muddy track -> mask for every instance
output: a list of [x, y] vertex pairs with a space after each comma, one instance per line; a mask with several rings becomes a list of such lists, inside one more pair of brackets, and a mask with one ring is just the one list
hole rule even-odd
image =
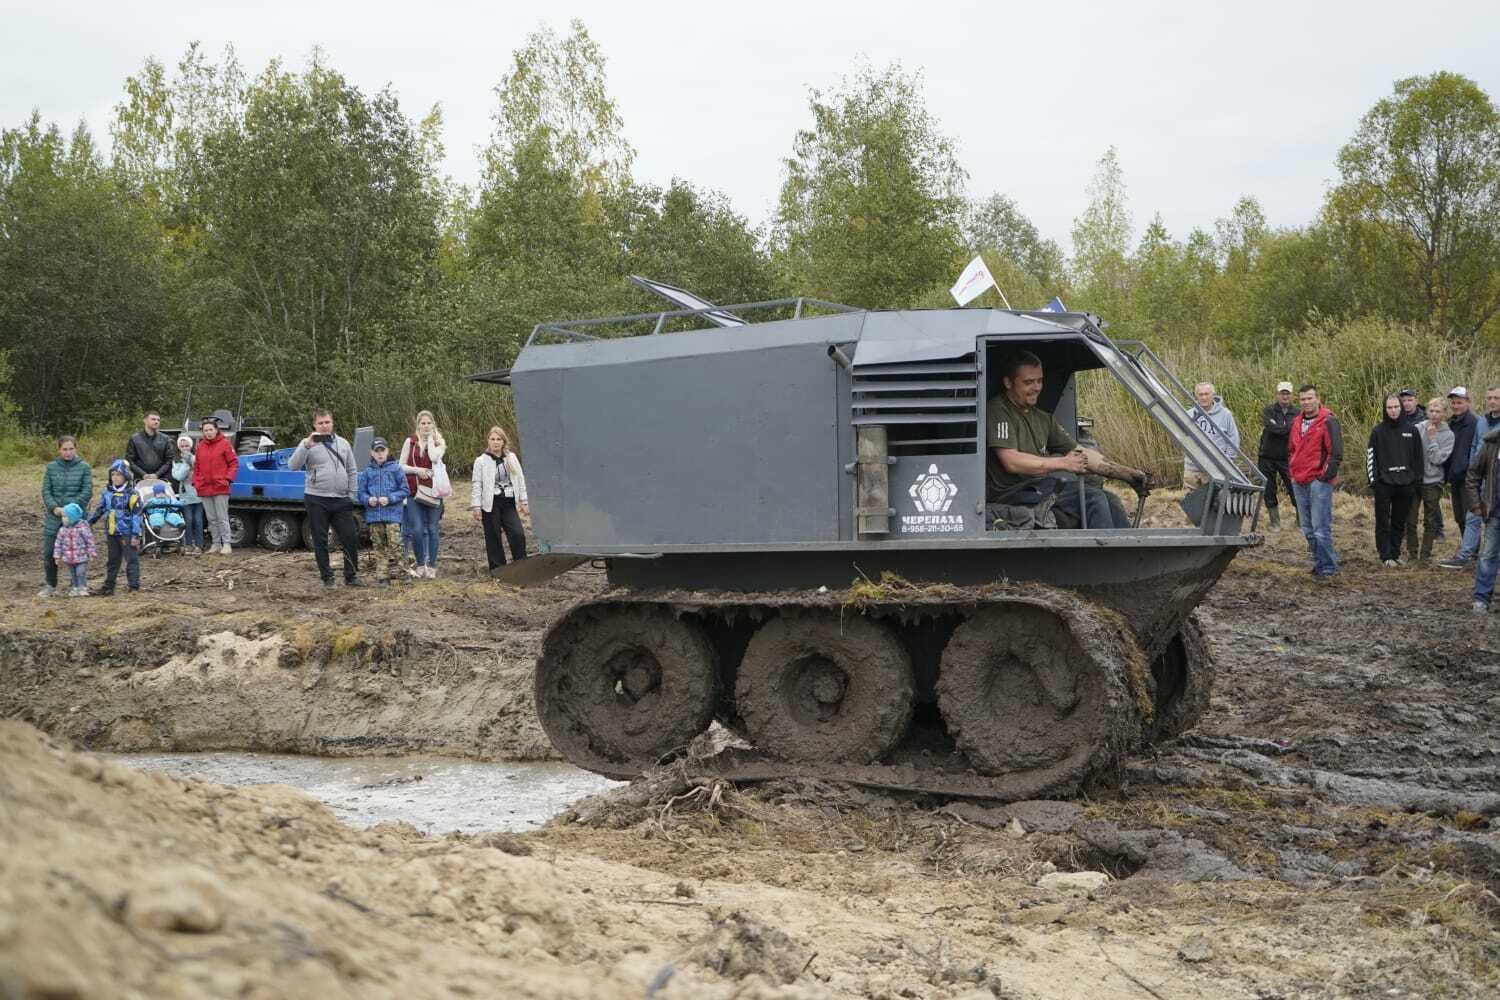
[[138, 625], [103, 636], [11, 627], [0, 631], [0, 659], [6, 664], [6, 683], [0, 687], [0, 716], [21, 719], [86, 748], [117, 751], [242, 749], [321, 754], [432, 752], [479, 758], [539, 759], [555, 756], [536, 722], [530, 695], [531, 651], [508, 652], [502, 642], [462, 647], [405, 630], [329, 625], [313, 620], [285, 626], [245, 616], [175, 618], [170, 629]]
[[[947, 698], [950, 727], [908, 725], [910, 699], [901, 699], [900, 746], [837, 748], [812, 727], [774, 719], [787, 733], [788, 754], [733, 749], [705, 758], [688, 753], [687, 769], [696, 776], [733, 781], [816, 778], [881, 789], [1008, 801], [1075, 794], [1082, 786], [1111, 782], [1125, 753], [1140, 740], [1151, 719], [1155, 682], [1128, 628], [1117, 615], [1069, 592], [1043, 586], [1002, 583], [980, 588], [901, 586], [885, 592], [857, 590], [812, 593], [714, 594], [685, 591], [616, 591], [585, 600], [567, 611], [547, 633], [538, 667], [537, 696], [545, 727], [568, 760], [610, 777], [628, 781], [657, 762], [593, 726], [594, 714], [617, 697], [612, 687], [600, 685], [594, 647], [579, 637], [590, 634], [590, 623], [644, 615], [702, 623], [726, 665], [753, 658], [761, 636], [779, 621], [802, 620], [801, 633], [824, 623], [846, 643], [860, 640], [870, 623], [890, 622], [916, 626], [904, 634], [929, 702]], [[1005, 714], [1045, 696], [1024, 670], [1023, 688], [1003, 690], [956, 667], [946, 682], [937, 670], [937, 657], [986, 665], [1005, 652], [988, 649], [995, 636], [1012, 635], [1016, 643], [1056, 650], [1058, 675], [1072, 692], [1066, 713], [1047, 724]], [[767, 732], [768, 720], [745, 714], [728, 692], [746, 693], [746, 679], [725, 667], [717, 715], [733, 733]], [[993, 628], [986, 615], [1018, 615], [1030, 631]], [[879, 712], [880, 700], [851, 687], [861, 713]], [[681, 750], [703, 726], [696, 721], [670, 744]], [[982, 761], [973, 757], [974, 747], [1001, 746]], [[881, 646], [850, 651], [864, 663]], [[809, 756], [822, 762], [798, 761], [805, 741]], [[580, 650], [590, 654], [588, 668], [579, 668]], [[651, 735], [672, 719], [641, 728]], [[783, 651], [786, 659], [801, 655], [800, 646]], [[661, 624], [651, 634], [667, 635]]]

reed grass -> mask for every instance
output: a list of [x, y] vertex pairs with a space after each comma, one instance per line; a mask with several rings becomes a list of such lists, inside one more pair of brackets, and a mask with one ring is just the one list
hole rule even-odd
[[[1370, 430], [1380, 418], [1384, 396], [1409, 386], [1424, 405], [1431, 397], [1445, 397], [1453, 386], [1466, 385], [1477, 412], [1482, 412], [1484, 387], [1500, 383], [1500, 360], [1492, 352], [1456, 345], [1426, 330], [1369, 317], [1344, 324], [1316, 323], [1298, 338], [1274, 344], [1256, 355], [1233, 354], [1210, 347], [1154, 349], [1189, 390], [1198, 381], [1212, 382], [1240, 425], [1242, 450], [1254, 459], [1258, 450], [1262, 408], [1274, 400], [1277, 381], [1317, 385], [1324, 404], [1338, 417], [1345, 435], [1345, 484], [1366, 486], [1363, 455]], [[1163, 483], [1181, 482], [1182, 456], [1159, 425], [1102, 369], [1078, 376], [1078, 413], [1094, 418], [1094, 435], [1111, 459], [1150, 471]]]

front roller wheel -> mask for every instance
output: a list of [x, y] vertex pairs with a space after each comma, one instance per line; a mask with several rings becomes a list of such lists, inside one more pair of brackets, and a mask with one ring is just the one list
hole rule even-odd
[[1070, 794], [1085, 782], [1114, 768], [1140, 723], [1128, 694], [1124, 672], [1130, 653], [1126, 638], [1088, 611], [1075, 609], [1065, 615], [1036, 603], [1019, 602], [982, 610], [958, 628], [943, 653], [937, 682], [938, 706], [951, 735], [977, 768], [992, 775], [1016, 777], [1021, 795]]
[[535, 690], [539, 719], [552, 742], [569, 761], [613, 775], [636, 773], [681, 750], [710, 724], [716, 699], [717, 658], [713, 648], [699, 628], [664, 609], [645, 607], [593, 607], [583, 609], [549, 632], [537, 669]]
[[751, 639], [737, 673], [735, 708], [753, 745], [788, 761], [868, 764], [884, 756], [904, 737], [912, 715], [913, 683], [910, 656], [889, 628], [861, 617], [810, 614], [783, 616], [766, 623]]
[[1151, 664], [1153, 686], [1154, 718], [1146, 733], [1147, 741], [1154, 743], [1175, 738], [1195, 726], [1207, 709], [1216, 673], [1216, 666], [1196, 614], [1185, 620], [1183, 626]]

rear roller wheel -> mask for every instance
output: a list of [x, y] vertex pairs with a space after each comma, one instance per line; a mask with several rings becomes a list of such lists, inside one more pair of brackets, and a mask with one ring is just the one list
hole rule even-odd
[[1216, 666], [1196, 615], [1191, 615], [1151, 665], [1154, 711], [1152, 724], [1147, 728], [1146, 739], [1153, 743], [1173, 739], [1195, 726], [1207, 709], [1216, 673]]
[[237, 548], [253, 544], [257, 536], [259, 519], [256, 513], [231, 510], [228, 514], [228, 537], [224, 539], [213, 538], [214, 544], [229, 544]]
[[613, 776], [635, 774], [680, 750], [709, 725], [716, 700], [717, 655], [699, 628], [665, 610], [646, 607], [589, 607], [550, 630], [537, 668], [536, 696], [539, 719], [552, 742], [570, 761]]
[[905, 649], [888, 627], [858, 616], [800, 615], [775, 618], [754, 633], [738, 670], [734, 705], [752, 744], [788, 761], [866, 764], [885, 756], [903, 737], [911, 720], [913, 701], [912, 663]]
[[1139, 720], [1127, 695], [1124, 673], [1129, 651], [1124, 638], [1087, 611], [1071, 610], [1066, 617], [1049, 607], [1019, 602], [982, 610], [958, 628], [942, 654], [937, 684], [938, 703], [943, 719], [956, 742], [978, 769], [992, 775], [1015, 776], [1019, 794], [1070, 794], [1090, 778], [1114, 768], [1134, 732], [1139, 733]]
[[293, 514], [275, 512], [264, 515], [259, 524], [258, 539], [260, 546], [273, 551], [289, 551], [297, 545], [301, 534], [300, 518]]

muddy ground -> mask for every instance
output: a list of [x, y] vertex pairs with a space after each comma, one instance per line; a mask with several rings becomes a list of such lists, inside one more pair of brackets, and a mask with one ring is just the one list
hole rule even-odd
[[[290, 789], [235, 790], [103, 764], [80, 750], [239, 748], [346, 754], [418, 751], [502, 759], [548, 756], [531, 704], [529, 663], [550, 620], [603, 581], [586, 568], [524, 593], [486, 581], [477, 525], [449, 513], [440, 580], [389, 589], [323, 592], [306, 552], [145, 561], [145, 594], [97, 600], [38, 600], [36, 469], [0, 475], [0, 717], [0, 785], [0, 996], [1215, 997], [1486, 996], [1500, 987], [1500, 619], [1468, 613], [1469, 575], [1425, 567], [1381, 568], [1373, 557], [1367, 504], [1341, 497], [1336, 516], [1344, 573], [1328, 583], [1309, 577], [1305, 545], [1294, 529], [1239, 557], [1201, 611], [1221, 671], [1208, 716], [1184, 741], [1130, 759], [1120, 792], [1073, 803], [996, 806], [892, 798], [816, 784], [690, 787], [666, 772], [651, 787], [580, 805], [545, 830], [520, 836], [428, 837], [395, 825], [357, 833]], [[1167, 497], [1147, 508], [1159, 523], [1178, 516]]]

